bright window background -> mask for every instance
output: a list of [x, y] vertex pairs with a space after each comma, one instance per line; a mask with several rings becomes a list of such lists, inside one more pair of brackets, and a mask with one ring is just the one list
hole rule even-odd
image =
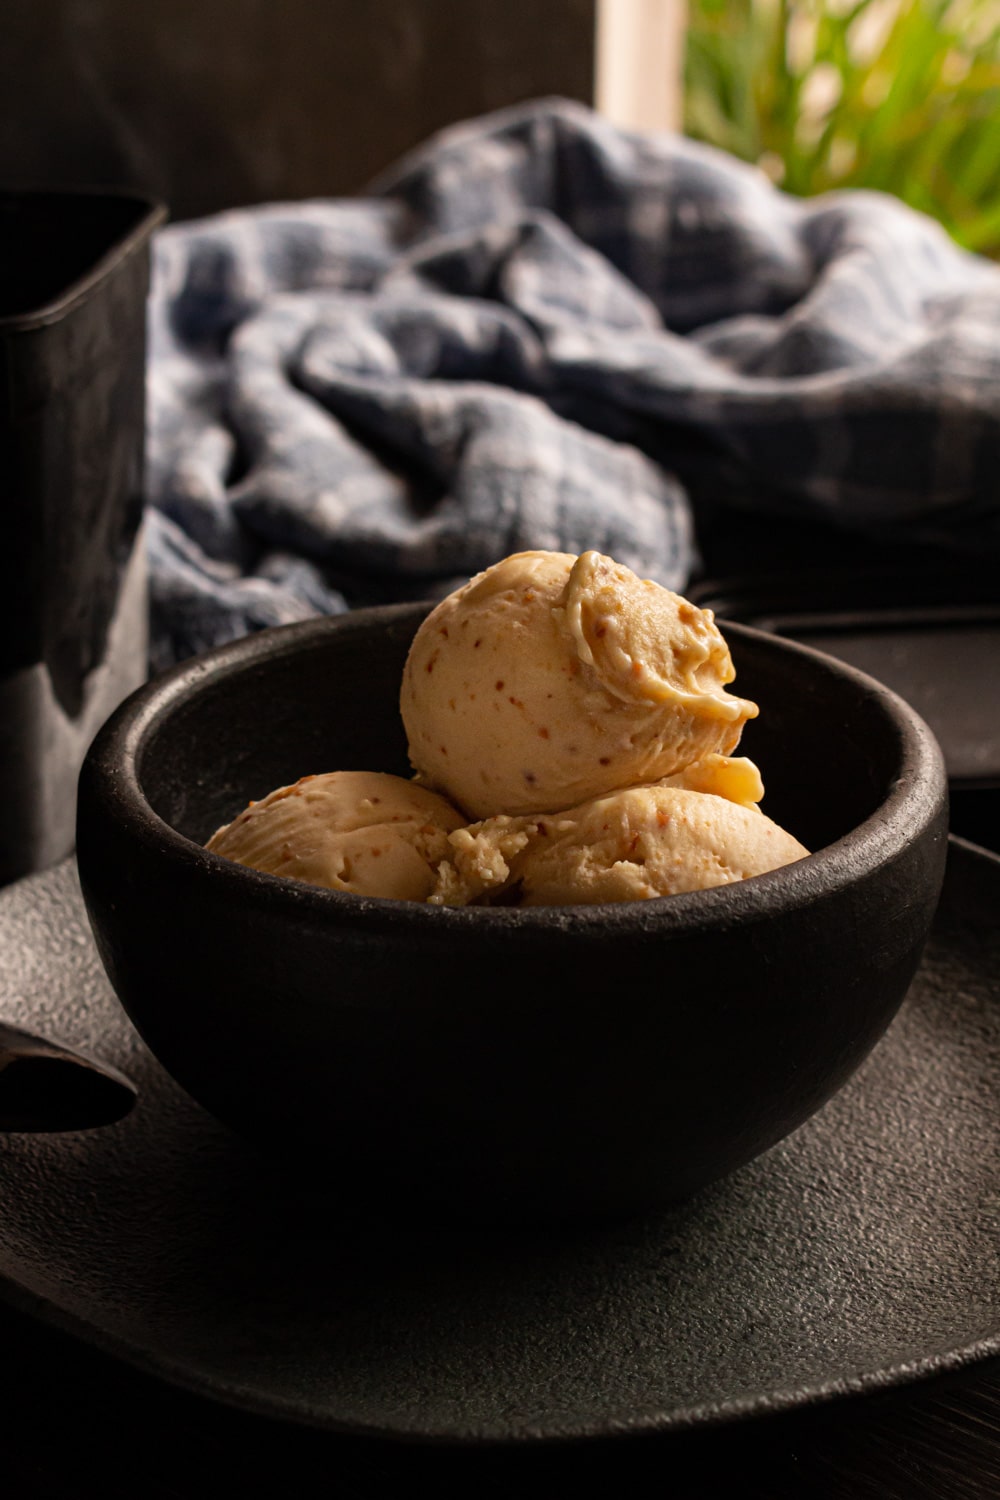
[[803, 196], [840, 188], [879, 188], [938, 218], [958, 241], [971, 249], [1000, 259], [1000, 0], [599, 0], [597, 103], [620, 123], [647, 128], [676, 128], [759, 165], [786, 190]]

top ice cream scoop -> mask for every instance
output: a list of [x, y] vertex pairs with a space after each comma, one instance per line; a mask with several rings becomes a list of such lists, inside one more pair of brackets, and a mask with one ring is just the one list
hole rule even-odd
[[422, 782], [442, 792], [472, 817], [557, 811], [625, 786], [656, 781], [714, 753], [728, 756], [757, 707], [725, 691], [735, 674], [730, 654], [712, 614], [594, 550], [579, 555], [534, 550], [512, 555], [477, 576], [438, 604], [416, 634], [404, 670], [400, 704], [412, 764]]

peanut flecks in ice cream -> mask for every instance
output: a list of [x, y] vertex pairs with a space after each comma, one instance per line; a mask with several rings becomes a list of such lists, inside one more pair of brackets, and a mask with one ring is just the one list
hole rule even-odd
[[[725, 691], [735, 674], [727, 646], [711, 614], [593, 550], [579, 556], [538, 551], [515, 554], [477, 576], [439, 604], [417, 632], [404, 671], [400, 703], [412, 764], [422, 783], [442, 791], [472, 819], [552, 811], [627, 785], [657, 780], [711, 754], [730, 754], [757, 706]], [[445, 704], [450, 708], [447, 764], [437, 729]], [[452, 626], [448, 651], [440, 650], [440, 628]], [[431, 654], [439, 651], [432, 680], [424, 669]], [[478, 704], [490, 699], [490, 712], [484, 717]]]
[[414, 779], [363, 771], [307, 777], [252, 804], [209, 841], [208, 849], [258, 870], [347, 892], [444, 905], [559, 905], [643, 900], [742, 880], [804, 857], [806, 848], [762, 812], [763, 782], [754, 762], [732, 754], [757, 705], [726, 690], [736, 677], [729, 649], [711, 613], [594, 550], [579, 555], [531, 550], [514, 554], [481, 573], [436, 605], [416, 633], [403, 669], [400, 707]]

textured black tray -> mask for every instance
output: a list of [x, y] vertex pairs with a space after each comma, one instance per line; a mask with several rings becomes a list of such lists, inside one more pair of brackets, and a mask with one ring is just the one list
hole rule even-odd
[[309, 1192], [213, 1123], [168, 1080], [135, 1038], [109, 991], [87, 933], [72, 863], [19, 883], [0, 895], [0, 1016], [97, 1052], [130, 1072], [143, 1090], [137, 1110], [116, 1127], [56, 1137], [10, 1136], [0, 1142], [0, 1289], [16, 1306], [179, 1385], [244, 1408], [330, 1429], [445, 1440], [538, 1438], [671, 1429], [802, 1405], [839, 1393], [898, 1384], [1000, 1351], [1000, 1110], [1000, 932], [1000, 860], [953, 840], [945, 897], [926, 960], [899, 1017], [860, 1072], [818, 1116], [758, 1161], [673, 1212], [587, 1234], [472, 1238], [347, 1223], [338, 1216], [335, 1184]]

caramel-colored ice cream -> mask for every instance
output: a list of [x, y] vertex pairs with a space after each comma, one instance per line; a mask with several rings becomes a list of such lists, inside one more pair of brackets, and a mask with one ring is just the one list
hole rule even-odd
[[448, 596], [428, 615], [410, 646], [399, 699], [415, 780], [361, 770], [309, 776], [254, 803], [208, 841], [208, 849], [253, 869], [355, 894], [451, 905], [559, 905], [633, 901], [716, 886], [770, 871], [809, 852], [760, 810], [763, 782], [752, 760], [730, 755], [757, 706], [726, 691], [735, 676], [730, 654], [712, 614], [593, 550], [580, 555], [535, 551], [509, 556]]
[[441, 864], [432, 903], [450, 905], [495, 902], [526, 906], [635, 901], [713, 887], [761, 874], [804, 857], [809, 851], [754, 806], [711, 793], [662, 782], [614, 792], [560, 813], [530, 817], [497, 816], [451, 834], [452, 857]]
[[693, 763], [669, 777], [660, 779], [659, 785], [678, 787], [685, 790], [714, 794], [751, 808], [760, 803], [764, 795], [764, 786], [759, 769], [753, 761], [745, 757], [731, 757], [712, 753], [704, 759]]
[[425, 902], [435, 887], [438, 863], [451, 852], [447, 834], [461, 826], [465, 819], [443, 798], [403, 778], [381, 773], [343, 771], [306, 777], [253, 802], [230, 823], [215, 833], [205, 847], [235, 862], [268, 873], [355, 894]]
[[581, 555], [537, 551], [515, 554], [481, 573], [436, 606], [418, 631], [405, 666], [400, 703], [412, 764], [421, 782], [447, 796], [472, 818], [560, 811], [613, 790], [661, 779], [711, 755], [731, 753], [756, 706], [725, 691], [735, 676], [730, 654], [712, 614], [593, 550]]

